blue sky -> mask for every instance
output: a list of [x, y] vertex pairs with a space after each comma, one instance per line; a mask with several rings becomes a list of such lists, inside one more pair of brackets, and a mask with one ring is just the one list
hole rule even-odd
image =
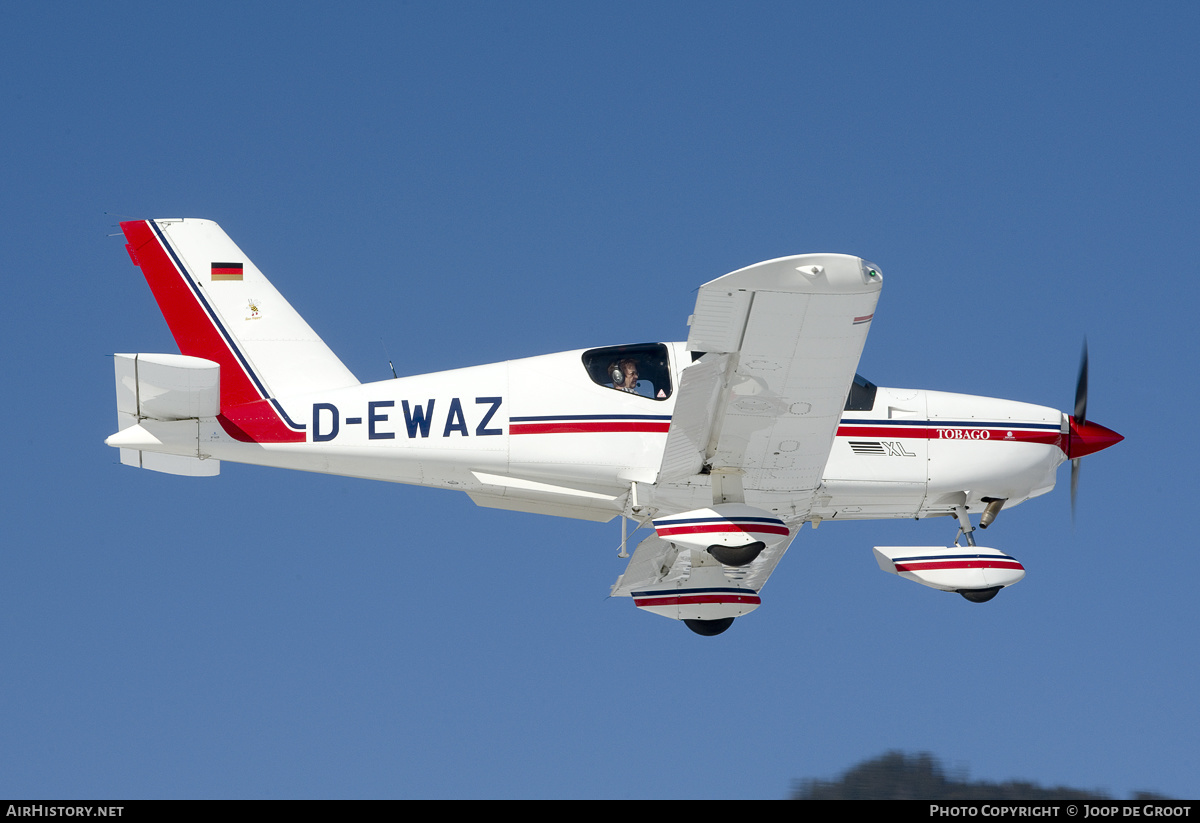
[[[1181, 425], [1200, 400], [1194, 378], [1197, 235], [1197, 9], [1193, 4], [696, 3], [465, 3], [6, 5], [1, 11], [4, 279], [16, 294], [0, 304], [9, 365], [0, 575], [0, 795], [50, 797], [784, 797], [795, 778], [827, 777], [888, 749], [926, 750], [979, 778], [1200, 797], [1195, 512], [1197, 448]], [[487, 510], [454, 493], [226, 464], [218, 479], [179, 478], [126, 468], [102, 440], [116, 429], [111, 352], [176, 350], [143, 280], [114, 234], [118, 219], [182, 216], [216, 219], [363, 381], [407, 374], [610, 343], [683, 339], [698, 284], [755, 261], [814, 250], [858, 254], [880, 265], [887, 280], [859, 370], [878, 383], [989, 395], [1069, 408], [1084, 334], [1092, 360], [1089, 415], [1128, 439], [1084, 463], [1077, 526], [1071, 527], [1065, 467], [1056, 492], [1001, 515], [987, 539], [1024, 561], [1027, 579], [982, 607], [880, 573], [870, 546], [949, 542], [949, 521], [828, 524], [802, 533], [764, 592], [764, 606], [713, 640], [605, 596], [620, 571], [619, 527]]]

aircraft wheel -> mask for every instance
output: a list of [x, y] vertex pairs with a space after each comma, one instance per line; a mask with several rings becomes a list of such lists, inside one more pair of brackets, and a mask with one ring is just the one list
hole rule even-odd
[[715, 636], [720, 634], [727, 630], [732, 624], [735, 618], [733, 617], [712, 620], [684, 619], [683, 622], [689, 629], [697, 634], [704, 636]]
[[976, 590], [960, 590], [957, 592], [970, 602], [979, 603], [983, 603], [989, 601], [995, 597], [1002, 587], [997, 586], [992, 588]]

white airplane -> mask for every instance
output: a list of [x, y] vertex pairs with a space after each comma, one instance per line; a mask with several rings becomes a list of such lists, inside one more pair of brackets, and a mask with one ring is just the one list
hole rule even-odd
[[[216, 223], [196, 218], [122, 222], [129, 254], [145, 275], [182, 354], [116, 354], [115, 363], [119, 431], [106, 440], [125, 464], [178, 475], [213, 475], [228, 461], [460, 490], [481, 506], [601, 521], [622, 518], [621, 556], [631, 560], [610, 591], [647, 611], [681, 621], [700, 635], [717, 635], [760, 604], [760, 591], [804, 522], [954, 516], [958, 531], [951, 546], [875, 547], [883, 571], [982, 603], [1025, 576], [1021, 563], [999, 550], [975, 545], [971, 513], [985, 529], [1000, 511], [1052, 490], [1058, 465], [1071, 458], [1073, 493], [1079, 458], [1119, 442], [1121, 435], [1086, 419], [1086, 349], [1073, 414], [1025, 403], [941, 392], [880, 387], [855, 374], [883, 281], [878, 267], [855, 256], [811, 253], [761, 262], [718, 278], [700, 287], [687, 342], [604, 346], [362, 385]], [[629, 521], [651, 530], [630, 556], [626, 551]]]

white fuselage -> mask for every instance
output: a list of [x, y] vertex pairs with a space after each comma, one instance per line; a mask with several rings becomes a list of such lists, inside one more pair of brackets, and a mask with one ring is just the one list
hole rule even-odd
[[[306, 428], [304, 443], [241, 443], [214, 418], [201, 422], [200, 453], [216, 459], [460, 490], [482, 505], [605, 521], [627, 511], [633, 496], [640, 507], [697, 508], [714, 502], [707, 476], [666, 491], [655, 486], [677, 393], [657, 398], [613, 389], [589, 375], [579, 350], [430, 374], [394, 379], [278, 400], [289, 418]], [[958, 504], [978, 512], [989, 498], [1006, 499], [1008, 507], [1053, 489], [1056, 469], [1066, 458], [1061, 444], [1063, 415], [1055, 409], [1011, 401], [940, 392], [879, 387], [868, 409], [845, 411], [811, 509], [790, 510], [786, 493], [746, 491], [746, 504], [776, 512], [786, 521], [926, 517], [950, 514]], [[683, 343], [668, 344], [672, 387], [693, 358]], [[782, 469], [788, 462], [786, 442], [771, 459]]]

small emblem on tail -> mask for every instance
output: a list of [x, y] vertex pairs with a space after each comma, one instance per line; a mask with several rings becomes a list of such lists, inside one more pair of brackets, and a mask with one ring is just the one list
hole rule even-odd
[[211, 281], [230, 281], [234, 280], [239, 281], [243, 279], [243, 264], [239, 262], [213, 262], [211, 265]]

